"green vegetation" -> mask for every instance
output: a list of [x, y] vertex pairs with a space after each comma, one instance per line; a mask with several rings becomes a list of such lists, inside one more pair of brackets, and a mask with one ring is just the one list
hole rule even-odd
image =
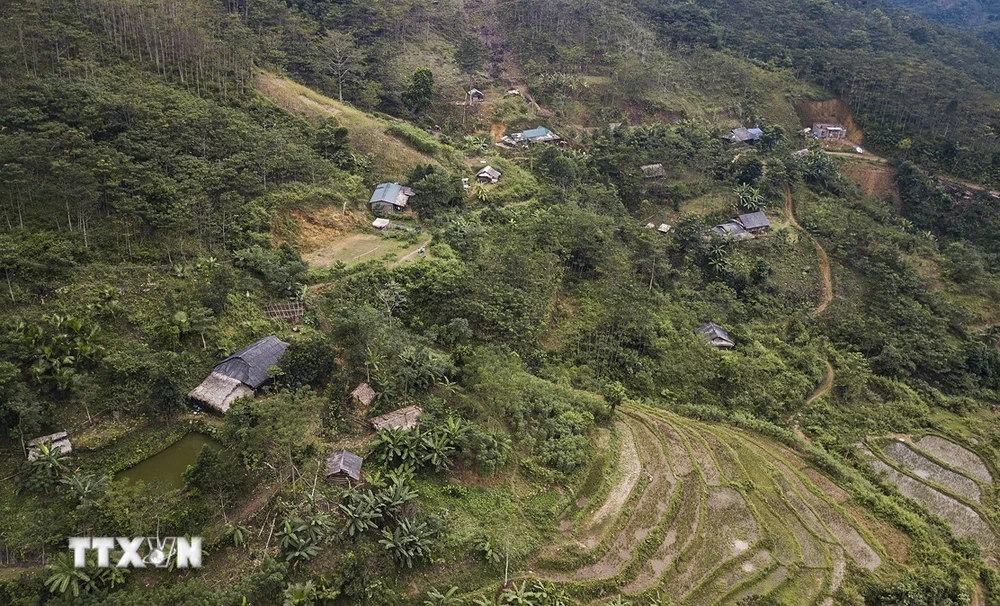
[[[970, 38], [872, 2], [652, 1], [638, 0], [354, 3], [250, 1], [21, 0], [0, 6], [0, 310], [0, 563], [0, 603], [445, 604], [967, 603], [1000, 599], [997, 554], [1000, 374], [996, 193], [954, 179], [1000, 182], [996, 137], [997, 53]], [[898, 206], [865, 194], [838, 170], [843, 159], [802, 135], [797, 101], [842, 97], [877, 152], [869, 170], [893, 170]], [[204, 536], [205, 568], [198, 570], [72, 568], [67, 536], [150, 536]], [[186, 395], [223, 357], [268, 334], [290, 343], [270, 382], [220, 416], [193, 409]], [[202, 449], [177, 486], [122, 479], [119, 474], [193, 431], [212, 436], [222, 447]], [[366, 205], [371, 187], [387, 179], [413, 189], [407, 209], [377, 233]], [[341, 448], [364, 456], [363, 478], [344, 485], [325, 481], [326, 458]], [[718, 235], [711, 227], [758, 209], [770, 217], [770, 230], [746, 241]], [[363, 421], [409, 405], [421, 408], [418, 427], [372, 432]], [[558, 132], [566, 144], [493, 145], [502, 135], [543, 124]], [[695, 330], [709, 321], [727, 328], [733, 349], [711, 348]], [[65, 429], [74, 443], [71, 454], [43, 441], [26, 457], [28, 440]], [[763, 127], [755, 146], [724, 139], [736, 124]], [[475, 173], [488, 164], [503, 173], [498, 183], [476, 183]], [[370, 407], [349, 396], [362, 381], [377, 394]], [[662, 163], [665, 176], [647, 176], [639, 167]], [[481, 103], [465, 96], [472, 85], [486, 93]]]

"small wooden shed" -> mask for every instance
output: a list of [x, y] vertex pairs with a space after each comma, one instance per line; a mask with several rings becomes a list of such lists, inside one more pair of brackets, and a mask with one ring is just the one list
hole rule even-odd
[[359, 384], [351, 394], [351, 401], [356, 408], [366, 410], [374, 403], [376, 396], [376, 392], [368, 383], [364, 382]]
[[326, 460], [325, 477], [327, 482], [344, 485], [348, 485], [361, 483], [362, 477], [363, 458], [347, 450], [343, 450], [332, 453]]
[[369, 419], [369, 423], [377, 431], [390, 428], [407, 430], [417, 426], [419, 417], [422, 413], [422, 409], [418, 406], [409, 406]]

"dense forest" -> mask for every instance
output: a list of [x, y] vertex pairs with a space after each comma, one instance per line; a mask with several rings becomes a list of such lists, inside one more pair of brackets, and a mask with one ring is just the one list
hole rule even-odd
[[[1000, 51], [979, 39], [879, 2], [658, 0], [320, 2], [312, 0], [18, 0], [0, 5], [0, 343], [0, 602], [14, 604], [661, 604], [928, 604], [989, 604], [999, 599], [1000, 501], [991, 480], [1000, 468], [1000, 322], [996, 313], [1000, 182]], [[75, 567], [65, 539], [80, 536], [204, 536], [203, 570]], [[222, 359], [272, 334], [288, 344], [267, 385], [216, 415], [188, 396]], [[807, 137], [804, 106], [839, 99], [864, 135], [865, 154]], [[390, 178], [412, 189], [410, 207], [377, 232], [367, 197]], [[172, 478], [135, 479], [143, 464], [194, 439], [200, 447]], [[328, 456], [343, 449], [363, 455], [363, 481], [327, 482]], [[365, 419], [419, 406], [419, 426], [373, 430]], [[502, 136], [543, 124], [558, 133], [562, 143], [506, 144]], [[742, 240], [719, 229], [764, 211], [769, 226]], [[709, 347], [699, 330], [709, 323], [725, 331], [726, 347]], [[762, 128], [754, 146], [730, 140], [737, 126]], [[73, 452], [30, 439], [63, 431]], [[496, 183], [476, 176], [487, 164], [500, 172]], [[358, 385], [370, 385], [373, 400], [359, 405]]]
[[891, 0], [891, 4], [898, 6], [933, 21], [959, 28], [967, 28], [973, 32], [980, 38], [995, 46], [1000, 47], [1000, 8], [991, 2], [978, 0], [970, 0], [959, 2], [947, 2], [939, 0]]

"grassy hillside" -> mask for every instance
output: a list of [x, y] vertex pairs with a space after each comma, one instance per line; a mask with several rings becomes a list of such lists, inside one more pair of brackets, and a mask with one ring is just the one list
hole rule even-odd
[[[1000, 502], [991, 482], [1000, 467], [1000, 342], [996, 310], [1000, 245], [994, 192], [935, 177], [927, 169], [960, 173], [981, 183], [996, 180], [991, 134], [997, 67], [986, 47], [871, 2], [527, 0], [360, 3], [236, 1], [27, 0], [0, 5], [0, 311], [0, 604], [87, 603], [483, 605], [992, 603], [1000, 597]], [[155, 535], [204, 536], [205, 566], [199, 571], [74, 569], [65, 537]], [[223, 358], [267, 335], [289, 343], [268, 384], [217, 416], [186, 397]], [[831, 114], [885, 155], [830, 153], [800, 131], [802, 123]], [[124, 474], [192, 431], [207, 445], [162, 481], [134, 483]], [[415, 191], [409, 207], [378, 232], [365, 202], [372, 183], [395, 178]], [[325, 481], [327, 457], [343, 448], [363, 457], [363, 477], [347, 485]], [[542, 124], [564, 136], [563, 144], [494, 145], [500, 134]], [[757, 210], [766, 213], [771, 227], [742, 240], [712, 229]], [[365, 420], [412, 405], [421, 410], [417, 427], [374, 431]], [[28, 462], [28, 439], [67, 430], [75, 448], [70, 455], [43, 448]], [[725, 328], [734, 347], [712, 348], [697, 330], [710, 321]], [[763, 127], [756, 145], [730, 142], [722, 136], [738, 124]], [[502, 172], [498, 183], [476, 183], [475, 173], [488, 164]], [[463, 103], [465, 85], [485, 91], [483, 103]]]

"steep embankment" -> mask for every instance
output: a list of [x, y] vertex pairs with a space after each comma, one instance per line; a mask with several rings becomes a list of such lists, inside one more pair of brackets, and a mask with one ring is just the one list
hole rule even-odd
[[[832, 596], [843, 580], [848, 563], [873, 571], [882, 563], [881, 548], [866, 529], [806, 473], [806, 464], [797, 454], [766, 439], [731, 428], [694, 421], [655, 408], [629, 407], [619, 414], [632, 447], [624, 449], [611, 478], [641, 465], [640, 481], [626, 483], [632, 488], [623, 508], [617, 504], [624, 497], [613, 490], [603, 503], [594, 503], [578, 524], [577, 545], [566, 545], [562, 558], [546, 557], [535, 563], [544, 576], [558, 582], [584, 582], [584, 601], [620, 591], [638, 600], [657, 593], [677, 604], [731, 603], [755, 594], [795, 603], [832, 603]], [[604, 532], [594, 538], [591, 523], [614, 497], [615, 520], [601, 520]]]
[[401, 140], [386, 132], [393, 122], [373, 116], [324, 96], [304, 86], [266, 71], [259, 71], [254, 84], [258, 91], [277, 105], [290, 113], [311, 121], [323, 118], [334, 118], [341, 125], [347, 128], [351, 146], [360, 153], [371, 157], [373, 175], [380, 179], [390, 179], [400, 181], [418, 164], [437, 164], [436, 160], [408, 146]]

